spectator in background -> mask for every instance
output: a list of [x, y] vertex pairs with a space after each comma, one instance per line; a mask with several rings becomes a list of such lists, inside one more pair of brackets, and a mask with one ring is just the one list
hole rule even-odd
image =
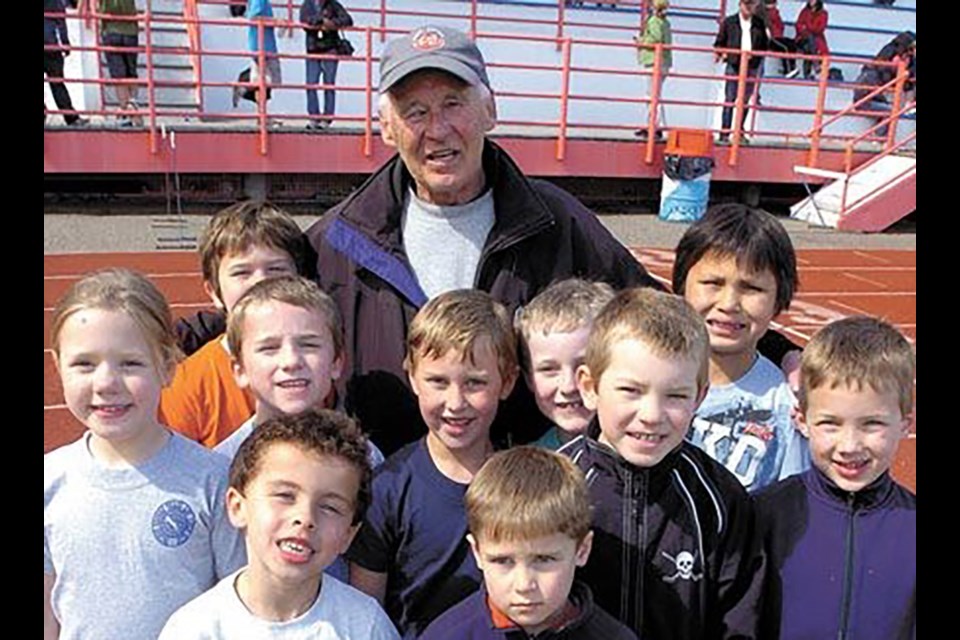
[[[111, 78], [123, 81], [114, 85], [120, 112], [131, 112], [120, 116], [119, 120], [120, 126], [142, 126], [142, 117], [138, 112], [140, 108], [137, 103], [138, 85], [128, 81], [138, 78], [137, 61], [137, 53], [139, 28], [137, 19], [114, 19], [101, 18], [101, 44], [106, 47], [123, 48], [128, 49], [123, 51], [105, 51], [104, 55]], [[98, 12], [102, 14], [136, 18], [137, 12], [134, 0], [99, 0]]]
[[[653, 0], [652, 5], [655, 12], [648, 16], [641, 35], [634, 38], [638, 48], [638, 62], [648, 73], [652, 74], [656, 56], [654, 45], [661, 44], [669, 46], [672, 41], [670, 23], [666, 16], [668, 5], [668, 0]], [[663, 48], [660, 72], [656, 94], [662, 99], [662, 87], [664, 79], [672, 64], [672, 51], [668, 48]], [[642, 74], [641, 78], [644, 84], [640, 95], [652, 96], [655, 92], [651, 90], [654, 79], [652, 75]], [[634, 133], [643, 139], [648, 136], [647, 117], [641, 117], [641, 128]], [[662, 101], [658, 104], [659, 114], [659, 119], [655, 126], [659, 124], [666, 125]], [[657, 139], [662, 139], [663, 135], [662, 130], [657, 127], [656, 134]]]
[[[907, 78], [904, 84], [904, 94], [901, 106], [916, 99], [916, 36], [908, 31], [899, 34], [882, 48], [871, 62], [864, 64], [856, 81], [853, 97], [854, 102], [860, 101], [877, 88], [891, 83], [896, 78], [896, 68], [889, 65], [878, 65], [877, 62], [891, 62], [896, 63], [901, 60], [905, 62]], [[889, 96], [893, 91], [884, 91], [873, 96], [857, 108], [863, 111], [875, 112], [874, 117], [878, 122], [888, 116], [892, 109]], [[876, 135], [883, 137], [887, 135], [888, 127], [884, 125], [876, 130]]]
[[[299, 17], [306, 34], [306, 50], [308, 54], [337, 54], [340, 46], [341, 38], [338, 29], [349, 27], [353, 25], [352, 17], [337, 0], [304, 0], [301, 6]], [[335, 85], [338, 65], [338, 60], [334, 58], [320, 59], [311, 56], [306, 59], [306, 84], [310, 86], [318, 84], [322, 75], [324, 85]], [[307, 129], [314, 130], [326, 128], [333, 121], [328, 117], [318, 119], [320, 111], [316, 88], [307, 88], [307, 109], [311, 118], [307, 125]], [[330, 116], [335, 112], [335, 89], [328, 88], [324, 90], [324, 100], [323, 115]]]
[[[824, 9], [822, 0], [807, 0], [796, 21], [796, 43], [800, 52], [821, 56], [829, 54], [825, 33], [828, 23], [828, 12]], [[810, 60], [803, 60], [804, 78], [809, 79], [814, 79], [814, 66], [819, 74], [820, 65]]]
[[[62, 14], [66, 12], [63, 0], [44, 0], [44, 45], [61, 45], [62, 51], [44, 49], [44, 72], [50, 85], [50, 89], [59, 111], [73, 112], [74, 108], [69, 93], [63, 81], [64, 71], [64, 58], [69, 55], [70, 42], [65, 18], [50, 16], [46, 14]], [[87, 121], [74, 113], [64, 113], [63, 118], [67, 125], [84, 125]]]
[[[760, 16], [756, 15], [758, 4], [757, 0], [740, 0], [738, 13], [726, 17], [721, 24], [714, 44], [714, 48], [737, 49], [743, 52], [762, 51], [768, 49], [768, 41], [765, 24]], [[717, 62], [725, 58], [726, 62], [725, 104], [722, 114], [722, 129], [719, 135], [720, 141], [727, 141], [729, 137], [737, 93], [740, 62], [740, 53], [725, 53], [717, 51], [715, 55]], [[752, 55], [748, 62], [741, 127], [746, 120], [750, 100], [755, 89], [763, 58], [758, 55]]]
[[[793, 39], [785, 37], [785, 28], [777, 4], [777, 0], [765, 0], [763, 15], [767, 30], [771, 50], [787, 53], [797, 53], [798, 49], [796, 43]], [[795, 58], [781, 58], [780, 63], [781, 73], [788, 78], [794, 78], [799, 72]]]
[[264, 71], [267, 84], [282, 84], [281, 62], [277, 56], [278, 50], [273, 19], [274, 15], [269, 0], [250, 0], [247, 5], [246, 18], [252, 21], [248, 29], [248, 50], [252, 53], [254, 63], [251, 69], [250, 82], [258, 82], [260, 75], [259, 63], [260, 57], [259, 22], [263, 22], [263, 47], [265, 60]]

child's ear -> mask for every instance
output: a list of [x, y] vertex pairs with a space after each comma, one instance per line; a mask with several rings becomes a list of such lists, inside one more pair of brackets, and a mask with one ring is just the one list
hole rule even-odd
[[227, 489], [226, 499], [227, 514], [231, 524], [238, 529], [243, 529], [246, 525], [245, 498], [236, 488], [231, 486]]
[[343, 353], [341, 353], [334, 358], [331, 367], [331, 379], [336, 382], [341, 377], [345, 363], [345, 357]]
[[576, 371], [577, 385], [581, 395], [584, 405], [589, 411], [597, 411], [597, 382], [593, 377], [588, 366], [584, 364], [579, 366]]
[[910, 432], [911, 427], [915, 424], [915, 407], [911, 412], [904, 416], [901, 423], [901, 438], [907, 438]]
[[799, 407], [795, 410], [794, 415], [797, 429], [805, 438], [810, 439], [810, 432], [805, 413], [802, 408]]
[[593, 535], [594, 535], [592, 530], [590, 530], [578, 545], [575, 554], [575, 562], [576, 566], [581, 567], [585, 566], [589, 558], [592, 549]]
[[352, 524], [348, 529], [341, 540], [337, 551], [339, 556], [345, 554], [350, 547], [354, 538], [362, 526], [362, 522], [356, 524]]
[[218, 310], [226, 311], [225, 306], [218, 295], [213, 285], [204, 279], [203, 286], [204, 291]]
[[519, 373], [518, 369], [514, 366], [513, 370], [504, 377], [499, 398], [502, 400], [506, 400], [511, 393], [517, 380]]
[[698, 390], [697, 394], [696, 403], [695, 409], [698, 408], [705, 398], [709, 390], [709, 381], [705, 381], [702, 385]]
[[475, 560], [477, 566], [482, 569], [483, 565], [478, 543], [475, 537], [471, 533], [467, 533], [466, 537]]
[[232, 369], [234, 377], [238, 387], [244, 389], [249, 387], [249, 379], [239, 359], [235, 358], [231, 358]]

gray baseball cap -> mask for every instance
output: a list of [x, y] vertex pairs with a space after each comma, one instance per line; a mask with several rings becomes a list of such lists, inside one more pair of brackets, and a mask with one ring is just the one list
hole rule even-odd
[[489, 88], [489, 80], [486, 73], [484, 59], [476, 44], [463, 32], [443, 26], [425, 26], [416, 29], [405, 35], [388, 42], [381, 55], [379, 92], [385, 92], [409, 74], [424, 69], [439, 69], [447, 72], [472, 85], [484, 84]]

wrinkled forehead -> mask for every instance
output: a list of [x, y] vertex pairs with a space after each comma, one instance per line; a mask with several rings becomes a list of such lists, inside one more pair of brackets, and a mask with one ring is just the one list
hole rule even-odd
[[402, 101], [416, 99], [434, 91], [451, 92], [461, 95], [473, 94], [471, 85], [453, 74], [438, 68], [428, 68], [412, 72], [399, 81], [388, 90], [388, 94], [396, 101]]

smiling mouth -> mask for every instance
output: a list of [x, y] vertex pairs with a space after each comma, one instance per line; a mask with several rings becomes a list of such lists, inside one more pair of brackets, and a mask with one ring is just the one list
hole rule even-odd
[[299, 539], [283, 539], [276, 544], [286, 559], [295, 562], [305, 562], [309, 560], [315, 552], [311, 546], [306, 541]]
[[854, 475], [866, 468], [869, 463], [869, 460], [858, 460], [854, 461], [833, 461], [833, 465], [837, 467], [841, 472], [847, 475]]
[[573, 410], [582, 408], [584, 406], [582, 401], [578, 400], [577, 401], [559, 402], [554, 403], [557, 408], [563, 410]]
[[706, 323], [709, 327], [716, 329], [723, 332], [736, 332], [745, 329], [747, 325], [745, 323], [729, 321], [707, 320]]
[[626, 435], [632, 439], [643, 443], [656, 444], [664, 440], [666, 436], [657, 434], [641, 433], [626, 433]]
[[127, 404], [92, 405], [91, 407], [94, 412], [100, 415], [108, 417], [122, 415], [134, 405], [127, 403]]
[[289, 380], [285, 380], [277, 383], [277, 386], [284, 389], [296, 389], [305, 388], [309, 385], [310, 381], [305, 379], [293, 379]]
[[457, 150], [445, 150], [436, 151], [425, 154], [425, 159], [430, 162], [434, 162], [445, 163], [455, 158], [459, 153]]

